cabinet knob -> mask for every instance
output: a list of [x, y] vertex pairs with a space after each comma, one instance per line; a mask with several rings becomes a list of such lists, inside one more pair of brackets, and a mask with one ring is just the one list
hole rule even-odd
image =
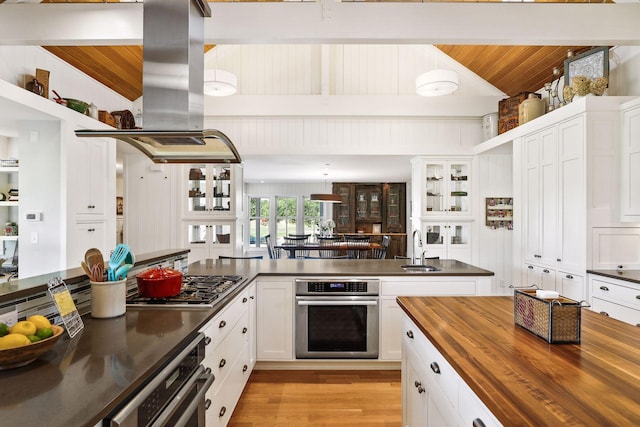
[[219, 417], [223, 417], [225, 415], [226, 411], [226, 407], [223, 406], [220, 410], [219, 413]]
[[574, 277], [572, 275], [568, 274], [566, 276], [567, 279], [573, 279]]
[[441, 371], [437, 362], [432, 362], [430, 365], [431, 370], [435, 373], [437, 374], [441, 374]]
[[205, 339], [205, 345], [209, 345], [210, 344], [212, 340], [211, 338], [207, 336]]
[[221, 322], [220, 320], [219, 327], [220, 328], [224, 328], [226, 325], [226, 321], [222, 320]]
[[224, 358], [220, 360], [219, 364], [219, 368], [221, 368], [225, 366], [226, 365], [226, 361]]
[[528, 269], [533, 269], [534, 267], [530, 265], [529, 264]]
[[609, 291], [609, 288], [605, 286], [600, 286], [599, 289], [603, 291]]
[[640, 295], [636, 295], [635, 299], [636, 297], [636, 299], [640, 299]]
[[250, 296], [249, 298], [253, 300], [255, 299], [255, 296]]
[[420, 382], [416, 380], [414, 382], [414, 386], [417, 388], [421, 386], [421, 382]]
[[425, 392], [425, 390], [421, 385], [417, 390], [419, 394], [421, 394]]
[[411, 339], [415, 338], [414, 337], [414, 335], [412, 331], [410, 330], [406, 332], [406, 335]]
[[551, 272], [547, 269], [545, 269], [544, 268], [543, 273], [548, 274]]
[[213, 370], [209, 367], [207, 367], [204, 372], [207, 374], [210, 374], [212, 371]]
[[557, 258], [557, 262], [561, 262], [562, 260], [563, 259]]
[[245, 326], [242, 330], [242, 333], [245, 334], [248, 330]]
[[485, 425], [483, 421], [479, 418], [477, 418], [472, 421], [472, 426], [475, 427], [485, 427]]
[[246, 364], [244, 365], [243, 366], [242, 372], [246, 372], [248, 370], [248, 366]]
[[605, 316], [609, 317], [609, 314], [607, 312], [603, 311], [602, 311], [599, 313]]
[[209, 399], [206, 399], [205, 402], [205, 410], [208, 410], [210, 407], [212, 403], [213, 402]]
[[242, 303], [246, 303], [248, 300], [245, 296], [242, 300]]

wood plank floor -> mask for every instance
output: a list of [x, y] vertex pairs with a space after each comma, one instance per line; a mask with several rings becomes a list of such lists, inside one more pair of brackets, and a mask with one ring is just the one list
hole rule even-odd
[[232, 427], [267, 426], [400, 426], [402, 417], [401, 402], [401, 374], [399, 370], [328, 371], [324, 370], [304, 371], [261, 370], [253, 371], [228, 425]]

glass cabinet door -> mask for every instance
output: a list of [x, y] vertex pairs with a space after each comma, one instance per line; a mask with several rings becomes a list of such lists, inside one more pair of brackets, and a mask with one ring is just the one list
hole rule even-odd
[[205, 212], [207, 209], [207, 188], [206, 167], [193, 167], [189, 169], [188, 186], [188, 212]]
[[469, 171], [470, 167], [468, 162], [461, 162], [459, 163], [453, 163], [450, 165], [449, 184], [449, 190], [450, 202], [448, 208], [450, 212], [469, 213], [469, 197]]
[[405, 232], [404, 221], [404, 206], [403, 201], [405, 200], [404, 193], [404, 186], [397, 184], [384, 184], [383, 189], [383, 198], [384, 214], [383, 223], [386, 224], [386, 228], [385, 232], [396, 233], [401, 233]]
[[232, 190], [231, 181], [231, 172], [229, 167], [214, 167], [212, 171], [213, 177], [213, 201], [212, 205], [214, 211], [222, 211], [229, 212], [231, 209], [231, 194]]
[[333, 209], [334, 215], [334, 221], [336, 224], [335, 232], [339, 233], [352, 232], [355, 226], [352, 201], [354, 185], [352, 184], [333, 183], [333, 193], [340, 195], [342, 200], [341, 203], [334, 205]]
[[445, 198], [445, 183], [444, 179], [445, 173], [445, 167], [444, 163], [426, 163], [425, 200], [425, 211], [428, 213], [442, 213], [445, 209], [444, 196]]
[[187, 192], [187, 214], [198, 215], [210, 214], [221, 215], [228, 215], [231, 213], [233, 202], [232, 196], [233, 192], [231, 170], [230, 166], [212, 165], [192, 165], [188, 169]]
[[376, 186], [371, 185], [369, 186], [356, 186], [356, 221], [361, 221], [382, 222], [382, 196], [381, 187], [376, 185]]
[[424, 214], [429, 215], [449, 214], [456, 215], [468, 215], [470, 212], [470, 162], [466, 161], [458, 162], [441, 162], [425, 163]]

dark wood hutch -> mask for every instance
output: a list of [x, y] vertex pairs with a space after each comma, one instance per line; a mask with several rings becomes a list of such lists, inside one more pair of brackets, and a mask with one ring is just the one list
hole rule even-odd
[[391, 241], [386, 257], [392, 259], [395, 255], [406, 256], [406, 183], [333, 183], [333, 193], [341, 195], [342, 203], [334, 205], [333, 214], [336, 225], [334, 232], [340, 234], [365, 234], [371, 236], [371, 241], [381, 243], [383, 235], [390, 235]]

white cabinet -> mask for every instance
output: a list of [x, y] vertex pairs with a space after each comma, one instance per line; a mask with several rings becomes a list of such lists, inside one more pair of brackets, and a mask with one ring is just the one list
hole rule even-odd
[[402, 360], [403, 426], [413, 427], [420, 426], [430, 427], [469, 426], [473, 425], [496, 426], [501, 425], [487, 408], [434, 346], [406, 314], [402, 314]]
[[211, 164], [193, 165], [185, 166], [184, 172], [186, 179], [184, 216], [188, 217], [201, 216], [210, 216], [235, 217], [236, 213], [237, 194], [236, 183], [239, 166]]
[[251, 337], [254, 333], [251, 324], [251, 310], [250, 297], [251, 289], [247, 288], [226, 307], [204, 326], [202, 330], [206, 337], [205, 358], [203, 362], [204, 368], [209, 368], [215, 377], [215, 381], [206, 394], [206, 398], [211, 405], [206, 412], [206, 426], [225, 426], [232, 414], [252, 370], [250, 357]]
[[526, 277], [525, 286], [532, 287], [536, 287], [540, 289], [552, 290], [556, 290], [556, 271], [547, 267], [542, 267], [532, 264], [525, 264]]
[[619, 227], [612, 228], [606, 227], [597, 227], [592, 229], [592, 260], [591, 269], [595, 270], [618, 269], [640, 269], [640, 227], [627, 227], [623, 228]]
[[473, 278], [451, 277], [434, 279], [385, 278], [381, 281], [380, 298], [380, 360], [401, 360], [401, 350], [402, 336], [398, 334], [401, 328], [402, 311], [396, 301], [396, 296], [463, 296], [480, 295], [482, 286], [478, 283], [483, 279]]
[[262, 278], [257, 282], [257, 298], [260, 302], [257, 306], [256, 322], [257, 326], [257, 360], [293, 360], [294, 356], [293, 349], [294, 280], [269, 280]]
[[[105, 179], [107, 168], [107, 141], [93, 138], [79, 138], [68, 145], [69, 157], [74, 162], [69, 171], [72, 177], [71, 182], [72, 208], [77, 217], [85, 215], [105, 215], [107, 203], [107, 192], [105, 184]], [[116, 203], [114, 199], [109, 205]]]
[[621, 165], [621, 220], [625, 221], [640, 222], [640, 98], [631, 102], [621, 105], [623, 125], [622, 130]]
[[604, 315], [609, 316], [633, 325], [640, 326], [640, 284], [633, 282], [624, 280], [620, 280], [593, 274], [588, 274], [588, 280], [592, 298], [591, 305], [591, 309]]
[[424, 221], [422, 224], [422, 230], [423, 250], [426, 258], [433, 257], [438, 257], [442, 259], [454, 259], [471, 264], [471, 246], [472, 222], [446, 222]]
[[576, 301], [580, 301], [587, 300], [587, 293], [584, 276], [574, 274], [565, 272], [558, 272], [557, 278], [558, 286], [558, 290], [561, 295]]
[[189, 258], [190, 263], [205, 259], [217, 259], [219, 255], [225, 255], [230, 256], [234, 255], [234, 244], [236, 237], [235, 231], [236, 221], [210, 221], [202, 220], [200, 221], [189, 221], [185, 222], [187, 241], [187, 247], [190, 249]]
[[418, 217], [458, 216], [465, 217], [471, 216], [472, 198], [472, 189], [471, 162], [470, 158], [450, 159], [425, 157], [412, 159], [412, 171], [413, 199], [414, 203], [412, 216]]

